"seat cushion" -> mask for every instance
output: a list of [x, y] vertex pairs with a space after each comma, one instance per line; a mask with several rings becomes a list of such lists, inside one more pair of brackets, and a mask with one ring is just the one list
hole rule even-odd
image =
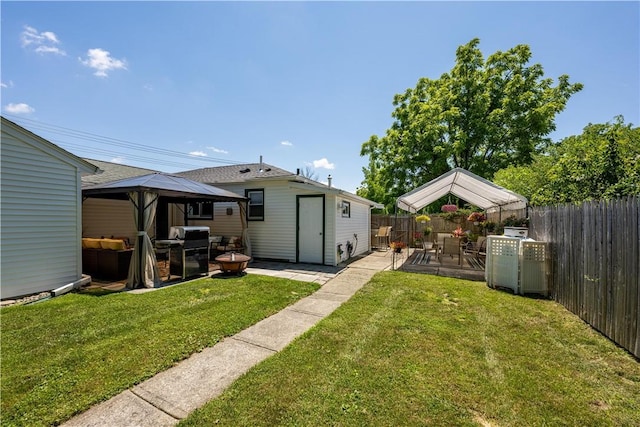
[[102, 249], [115, 250], [122, 250], [126, 249], [126, 245], [124, 241], [120, 239], [100, 239], [100, 245]]
[[82, 238], [82, 246], [83, 248], [96, 249], [100, 249], [101, 247], [101, 243], [99, 242], [103, 239], [95, 238]]

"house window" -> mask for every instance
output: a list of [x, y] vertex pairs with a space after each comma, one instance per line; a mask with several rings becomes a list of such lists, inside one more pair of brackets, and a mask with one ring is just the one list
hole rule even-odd
[[342, 217], [345, 218], [350, 218], [351, 211], [350, 206], [350, 202], [344, 201], [342, 201], [341, 204], [341, 209]]
[[187, 209], [188, 219], [213, 219], [213, 202], [194, 202], [187, 204]]
[[257, 189], [255, 190], [245, 190], [245, 196], [249, 199], [247, 213], [247, 219], [254, 221], [260, 221], [264, 220], [264, 189]]

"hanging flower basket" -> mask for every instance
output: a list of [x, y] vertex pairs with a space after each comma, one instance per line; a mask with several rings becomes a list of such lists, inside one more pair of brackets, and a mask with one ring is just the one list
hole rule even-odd
[[416, 221], [423, 224], [426, 224], [427, 221], [431, 221], [431, 218], [427, 215], [423, 214], [416, 217]]
[[473, 222], [476, 226], [477, 224], [477, 223], [486, 221], [486, 215], [480, 212], [472, 212], [467, 219], [468, 221]]
[[441, 207], [442, 212], [454, 212], [458, 210], [458, 209], [457, 205], [451, 204], [446, 204]]

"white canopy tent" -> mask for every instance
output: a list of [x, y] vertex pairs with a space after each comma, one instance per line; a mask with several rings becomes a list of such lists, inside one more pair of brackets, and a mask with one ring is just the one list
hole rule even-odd
[[524, 197], [495, 184], [462, 168], [455, 168], [435, 179], [401, 196], [397, 200], [398, 208], [414, 213], [444, 196], [448, 194], [452, 194], [472, 204], [489, 212], [508, 210], [523, 209], [527, 207], [528, 200]]

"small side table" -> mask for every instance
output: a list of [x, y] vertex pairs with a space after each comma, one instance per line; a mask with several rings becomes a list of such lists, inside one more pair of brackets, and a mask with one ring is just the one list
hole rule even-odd
[[214, 259], [220, 266], [221, 271], [226, 274], [233, 274], [240, 275], [246, 269], [251, 257], [243, 254], [233, 252], [231, 253], [226, 253], [218, 256]]

